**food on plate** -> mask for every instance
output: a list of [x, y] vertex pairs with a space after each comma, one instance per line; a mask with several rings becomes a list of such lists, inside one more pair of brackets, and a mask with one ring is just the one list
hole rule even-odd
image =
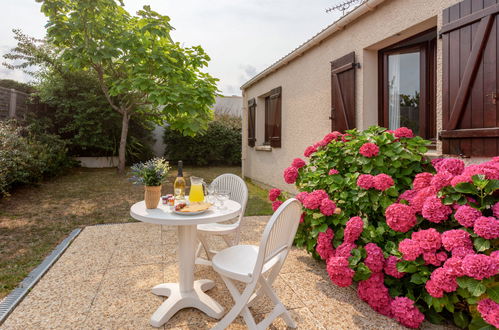
[[174, 209], [178, 212], [198, 212], [206, 210], [212, 206], [212, 204], [211, 203], [199, 202], [194, 202], [187, 205], [183, 203], [179, 204]]

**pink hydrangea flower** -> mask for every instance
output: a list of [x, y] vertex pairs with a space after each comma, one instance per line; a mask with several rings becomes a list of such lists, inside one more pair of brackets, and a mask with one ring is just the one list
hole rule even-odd
[[286, 168], [284, 172], [284, 179], [286, 183], [291, 184], [295, 183], [297, 178], [298, 178], [298, 169], [294, 167], [291, 166], [291, 167]]
[[466, 246], [468, 247], [456, 247], [452, 249], [452, 257], [455, 258], [463, 259], [465, 257], [470, 254], [475, 254], [475, 252], [471, 246]]
[[423, 252], [423, 258], [425, 262], [425, 265], [429, 265], [440, 266], [444, 262], [447, 260], [447, 254], [443, 251], [437, 253], [433, 252]]
[[299, 193], [294, 197], [303, 204], [304, 201], [307, 196], [308, 196], [308, 192], [301, 192]]
[[387, 224], [392, 230], [400, 232], [406, 232], [412, 228], [416, 224], [417, 220], [414, 210], [410, 206], [403, 204], [395, 203], [387, 207], [385, 211], [385, 215]]
[[386, 316], [390, 317], [392, 316], [391, 309], [391, 303], [392, 299], [389, 293], [388, 289], [384, 284], [384, 277], [383, 273], [380, 272], [376, 273], [372, 273], [369, 279], [365, 280], [359, 282], [357, 290], [359, 297], [364, 301], [369, 304], [369, 306], [379, 313]]
[[303, 223], [305, 219], [305, 213], [302, 213], [300, 217], [299, 223]]
[[347, 258], [351, 256], [351, 252], [354, 248], [358, 247], [353, 243], [349, 242], [343, 242], [343, 243], [339, 245], [336, 249], [335, 256], [338, 257], [342, 257]]
[[431, 160], [431, 162], [432, 166], [436, 169], [439, 163], [445, 159], [443, 158], [435, 158]]
[[306, 148], [304, 152], [304, 156], [306, 157], [310, 157], [311, 155], [317, 151], [317, 148], [313, 146], [310, 146]]
[[457, 289], [458, 285], [456, 281], [456, 277], [450, 274], [450, 273], [447, 269], [443, 267], [438, 267], [440, 268], [435, 269], [430, 276], [430, 280], [441, 289], [445, 292], [453, 292]]
[[339, 171], [335, 169], [330, 169], [328, 173], [328, 175], [334, 175], [339, 173]]
[[362, 145], [359, 150], [359, 153], [366, 157], [371, 158], [378, 155], [379, 151], [379, 147], [376, 144], [372, 143], [366, 143]]
[[434, 252], [439, 249], [442, 245], [441, 235], [435, 228], [430, 228], [425, 230], [420, 230], [416, 232], [413, 232], [411, 236], [412, 240], [418, 243], [423, 252]]
[[401, 194], [398, 198], [397, 202], [400, 202], [401, 200], [405, 200], [409, 202], [413, 199], [418, 192], [417, 190], [407, 190]]
[[491, 252], [490, 256], [496, 260], [499, 261], [499, 250], [498, 250]]
[[403, 272], [399, 272], [396, 266], [399, 261], [400, 260], [396, 257], [394, 256], [390, 256], [385, 260], [384, 271], [386, 274], [396, 278], [401, 278], [406, 274]]
[[423, 253], [422, 249], [421, 248], [418, 243], [410, 239], [405, 239], [400, 242], [398, 247], [399, 251], [403, 254], [403, 259], [409, 261], [413, 261]]
[[471, 176], [463, 175], [457, 175], [459, 176], [455, 176], [451, 181], [451, 184], [454, 188], [455, 187], [460, 183], [467, 182], [472, 182], [472, 180]]
[[478, 306], [477, 304], [477, 309], [484, 320], [488, 323], [492, 325], [497, 328], [499, 328], [499, 304], [489, 298], [487, 298], [479, 301]]
[[463, 171], [465, 167], [465, 165], [463, 161], [459, 159], [449, 158], [445, 158], [435, 164], [434, 166], [438, 173], [439, 172], [448, 172], [452, 174], [454, 176], [462, 174]]
[[472, 228], [473, 227], [476, 220], [481, 216], [481, 212], [474, 208], [468, 205], [463, 205], [458, 207], [457, 211], [455, 212], [454, 217], [461, 225], [468, 228]]
[[400, 138], [410, 138], [414, 137], [413, 131], [409, 128], [405, 127], [402, 127], [395, 129], [393, 133], [395, 137]]
[[493, 215], [497, 218], [499, 218], [499, 202], [495, 203], [492, 207], [492, 209]]
[[276, 201], [279, 196], [280, 196], [282, 190], [275, 188], [269, 191], [268, 197], [270, 201]]
[[295, 158], [292, 163], [291, 166], [296, 168], [298, 169], [304, 167], [306, 165], [305, 161], [300, 158]]
[[431, 181], [433, 177], [433, 174], [426, 172], [422, 172], [424, 173], [418, 173], [415, 177], [413, 183], [413, 189], [418, 190], [425, 188], [429, 186]]
[[374, 176], [373, 176], [369, 174], [362, 174], [358, 177], [357, 182], [357, 186], [363, 189], [369, 189], [374, 187]]
[[334, 202], [327, 198], [326, 198], [321, 201], [320, 209], [321, 213], [327, 216], [330, 216], [334, 214], [336, 208], [336, 204]]
[[319, 208], [323, 199], [328, 198], [328, 197], [327, 193], [323, 190], [315, 190], [307, 195], [303, 201], [303, 205], [304, 207], [309, 209], [314, 210]]
[[382, 249], [379, 247], [374, 243], [369, 243], [365, 245], [365, 249], [367, 253], [367, 257], [364, 261], [365, 265], [373, 272], [380, 272], [383, 270], [385, 261]]
[[272, 203], [272, 208], [274, 212], [284, 203], [281, 201], [277, 200]]
[[388, 189], [394, 185], [394, 181], [393, 181], [392, 177], [386, 174], [379, 174], [374, 177], [373, 182], [374, 180], [374, 188], [381, 191], [384, 191]]
[[444, 247], [447, 251], [453, 251], [455, 248], [462, 247], [469, 249], [472, 249], [472, 244], [469, 232], [459, 229], [454, 230], [450, 230], [446, 231], [441, 235], [442, 243]]
[[457, 257], [451, 257], [444, 262], [443, 268], [445, 268], [449, 274], [453, 276], [458, 277], [464, 276], [464, 272], [462, 268], [462, 259]]
[[360, 236], [363, 230], [364, 225], [363, 221], [360, 217], [356, 216], [357, 217], [352, 217], [346, 224], [346, 226], [344, 232], [344, 241], [350, 243], [354, 243]]
[[444, 292], [435, 282], [430, 279], [425, 284], [425, 288], [428, 293], [433, 297], [438, 298], [442, 298], [444, 294]]
[[451, 185], [451, 180], [453, 179], [453, 175], [450, 173], [446, 171], [441, 171], [443, 172], [438, 172], [432, 179], [430, 183], [433, 187], [435, 187], [438, 191], [447, 186]]
[[403, 325], [409, 328], [419, 328], [421, 324], [425, 319], [424, 314], [420, 312], [418, 308], [414, 305], [414, 301], [406, 297], [396, 297], [391, 303], [391, 309], [393, 316], [393, 318], [399, 322]]
[[330, 257], [327, 261], [326, 269], [331, 280], [335, 284], [341, 287], [347, 287], [351, 285], [353, 281], [353, 277], [356, 272], [349, 267], [349, 263], [347, 258], [343, 257]]
[[328, 260], [329, 258], [334, 256], [335, 252], [331, 241], [332, 241], [334, 237], [334, 233], [331, 228], [327, 228], [326, 232], [321, 232], [318, 236], [316, 248], [316, 252], [318, 253], [322, 260]]
[[439, 198], [435, 196], [431, 196], [426, 199], [423, 205], [422, 212], [423, 217], [431, 222], [438, 223], [447, 220], [449, 216], [452, 212], [452, 208], [448, 206], [443, 204]]
[[462, 268], [465, 275], [473, 278], [477, 280], [480, 280], [494, 276], [498, 273], [498, 268], [499, 266], [496, 260], [490, 256], [482, 254], [470, 254], [462, 259]]
[[416, 213], [420, 213], [422, 210], [424, 203], [426, 199], [432, 196], [436, 196], [437, 191], [436, 190], [433, 186], [429, 186], [427, 187], [422, 189], [418, 191], [418, 192], [410, 202], [411, 207], [415, 210]]
[[481, 216], [475, 221], [473, 229], [476, 234], [486, 239], [494, 239], [499, 238], [499, 220], [493, 217], [485, 217]]
[[332, 141], [337, 139], [338, 137], [337, 133], [340, 133], [338, 132], [332, 132], [327, 134], [326, 134], [323, 139], [326, 145], [330, 143]]

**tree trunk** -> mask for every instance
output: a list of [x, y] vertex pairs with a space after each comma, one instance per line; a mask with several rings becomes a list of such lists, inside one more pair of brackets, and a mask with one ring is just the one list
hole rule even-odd
[[123, 110], [122, 124], [121, 137], [120, 139], [119, 152], [118, 173], [123, 174], [125, 173], [126, 153], [126, 148], [128, 131], [129, 123], [130, 116], [127, 111]]

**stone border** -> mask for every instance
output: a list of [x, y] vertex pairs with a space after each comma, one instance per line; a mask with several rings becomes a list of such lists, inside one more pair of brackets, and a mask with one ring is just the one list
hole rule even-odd
[[0, 325], [6, 320], [8, 316], [23, 299], [32, 288], [50, 268], [59, 258], [69, 246], [74, 239], [79, 235], [82, 230], [83, 229], [79, 228], [74, 230], [60, 243], [56, 247], [43, 261], [43, 262], [30, 272], [26, 278], [7, 296], [0, 302]]

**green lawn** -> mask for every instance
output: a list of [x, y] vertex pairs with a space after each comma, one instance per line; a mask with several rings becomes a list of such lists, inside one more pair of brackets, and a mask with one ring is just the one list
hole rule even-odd
[[[143, 198], [143, 187], [131, 185], [126, 177], [119, 176], [114, 169], [91, 169], [75, 168], [65, 175], [44, 182], [37, 186], [27, 186], [16, 189], [11, 196], [0, 200], [0, 299], [4, 297], [22, 281], [26, 275], [44, 259], [73, 229], [95, 224], [129, 222], [134, 220], [129, 217], [129, 209], [132, 204]], [[253, 184], [248, 182], [250, 197], [245, 215], [267, 215], [272, 213], [271, 205], [267, 200], [267, 191]], [[242, 174], [239, 167], [186, 167], [183, 174], [187, 178], [192, 175], [203, 177], [209, 182], [222, 173]], [[171, 193], [176, 171], [172, 170], [172, 175], [163, 186], [163, 194]]]

